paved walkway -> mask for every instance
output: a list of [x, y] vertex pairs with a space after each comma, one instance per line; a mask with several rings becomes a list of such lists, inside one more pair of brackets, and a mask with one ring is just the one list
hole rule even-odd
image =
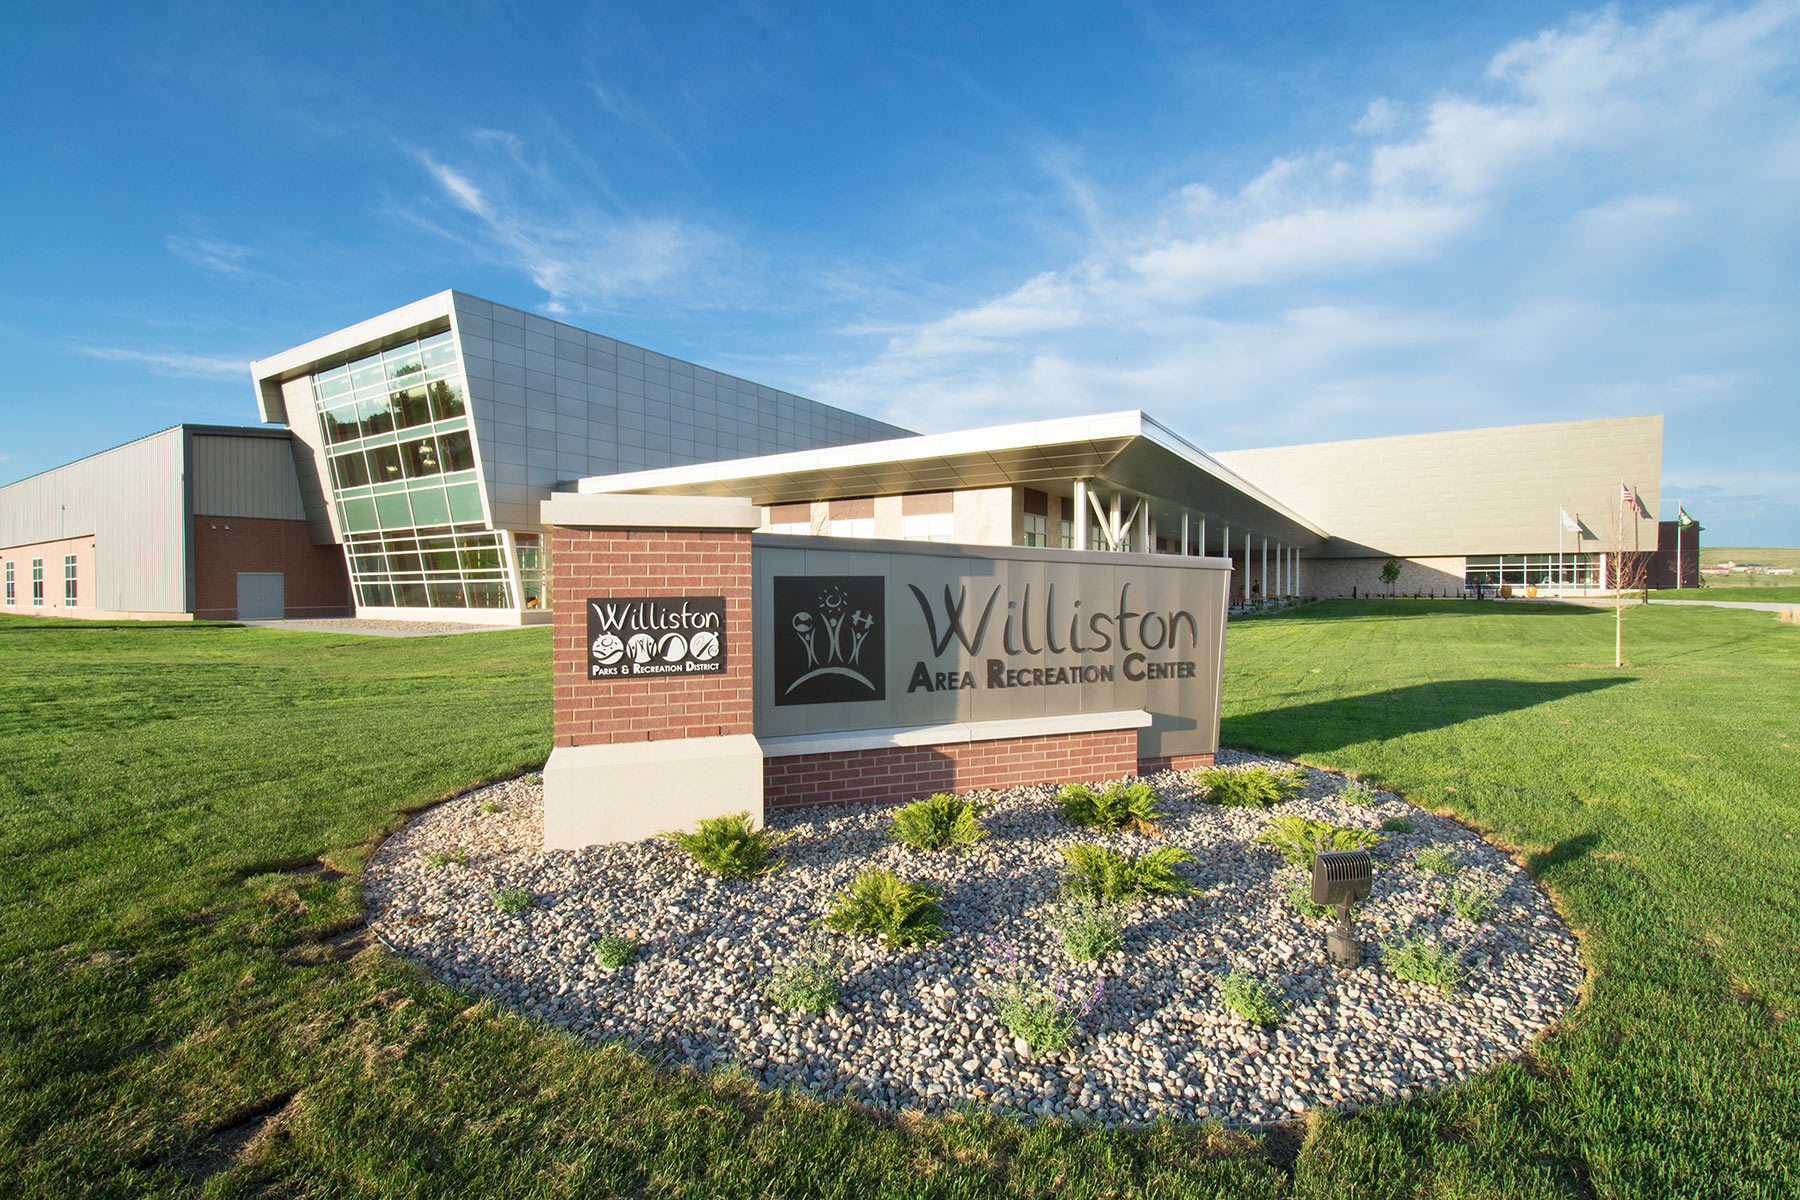
[[1709, 600], [1680, 600], [1659, 598], [1650, 600], [1650, 604], [1663, 605], [1696, 605], [1778, 612], [1787, 609], [1800, 608], [1800, 604], [1793, 602], [1760, 602]]
[[503, 629], [517, 629], [518, 625], [474, 625], [458, 622], [395, 621], [345, 618], [332, 619], [246, 620], [237, 623], [251, 627], [297, 631], [342, 633], [381, 637], [415, 637], [487, 632]]

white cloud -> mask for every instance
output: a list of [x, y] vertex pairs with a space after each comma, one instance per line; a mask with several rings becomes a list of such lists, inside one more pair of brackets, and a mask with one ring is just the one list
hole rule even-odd
[[164, 238], [164, 247], [181, 259], [216, 274], [231, 276], [247, 276], [255, 273], [249, 265], [260, 256], [251, 248], [217, 239], [190, 235], [170, 234]]
[[96, 359], [129, 363], [144, 366], [158, 373], [185, 376], [230, 377], [249, 377], [250, 359], [166, 351], [144, 351], [115, 347], [76, 345], [72, 352]]

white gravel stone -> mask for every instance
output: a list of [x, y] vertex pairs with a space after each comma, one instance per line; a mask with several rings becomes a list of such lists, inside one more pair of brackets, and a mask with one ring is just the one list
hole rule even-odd
[[[1337, 800], [1341, 776], [1310, 771], [1304, 794], [1269, 811], [1208, 806], [1187, 772], [1151, 775], [1167, 815], [1157, 839], [1078, 828], [1063, 820], [1049, 786], [980, 793], [990, 837], [964, 853], [917, 851], [888, 837], [891, 806], [854, 806], [775, 812], [769, 826], [789, 833], [778, 870], [753, 881], [714, 880], [663, 839], [569, 851], [542, 850], [541, 785], [520, 778], [466, 794], [423, 813], [381, 845], [363, 877], [373, 931], [450, 986], [469, 987], [588, 1038], [629, 1041], [661, 1060], [707, 1069], [734, 1063], [765, 1084], [897, 1109], [940, 1112], [969, 1106], [1115, 1126], [1168, 1118], [1253, 1124], [1286, 1119], [1315, 1106], [1346, 1110], [1443, 1088], [1520, 1051], [1576, 1001], [1583, 977], [1574, 939], [1540, 888], [1506, 856], [1461, 825], [1382, 793], [1372, 807]], [[945, 940], [898, 952], [833, 934], [846, 966], [837, 1009], [822, 1017], [781, 1011], [763, 997], [770, 975], [829, 909], [832, 894], [871, 864], [939, 889], [948, 919]], [[1128, 910], [1124, 948], [1096, 964], [1071, 963], [1042, 918], [1058, 889], [1061, 846], [1097, 840], [1133, 852], [1173, 842], [1197, 856], [1182, 869], [1197, 892], [1152, 899]], [[1325, 923], [1294, 914], [1286, 894], [1304, 876], [1253, 838], [1275, 812], [1372, 829], [1394, 816], [1414, 826], [1376, 847], [1373, 894], [1357, 915], [1365, 962], [1349, 972], [1325, 963]], [[985, 989], [997, 978], [988, 937], [1003, 939], [1031, 967], [1106, 988], [1069, 1050], [1040, 1056], [1002, 1027]], [[1376, 944], [1417, 930], [1459, 941], [1467, 974], [1455, 996], [1390, 976]], [[1471, 928], [1439, 911], [1447, 881], [1414, 868], [1413, 851], [1432, 844], [1461, 855], [1460, 879], [1501, 889], [1489, 920]], [[1248, 1028], [1219, 1004], [1219, 984], [1233, 967], [1244, 967], [1279, 993], [1284, 1017], [1274, 1030]], [[610, 971], [594, 962], [592, 940], [619, 931], [640, 938], [636, 962]], [[522, 887], [533, 897], [525, 912], [501, 913], [492, 893]], [[1222, 750], [1220, 764], [1277, 761]], [[431, 865], [432, 855], [461, 848], [463, 861]]]

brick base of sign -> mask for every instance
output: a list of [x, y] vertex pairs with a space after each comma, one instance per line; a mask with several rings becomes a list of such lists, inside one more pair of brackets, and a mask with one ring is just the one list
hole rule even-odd
[[927, 746], [907, 746], [766, 758], [764, 762], [764, 802], [767, 809], [854, 803], [902, 803], [935, 793], [1122, 778], [1138, 772], [1136, 728]]
[[1211, 753], [1182, 755], [1145, 757], [1139, 760], [1139, 774], [1146, 775], [1168, 770], [1190, 770], [1215, 766], [1215, 756]]

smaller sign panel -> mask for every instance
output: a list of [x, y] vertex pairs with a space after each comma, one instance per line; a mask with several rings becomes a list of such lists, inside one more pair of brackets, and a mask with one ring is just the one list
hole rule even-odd
[[776, 576], [773, 582], [775, 704], [785, 706], [884, 700], [886, 695], [885, 641], [885, 579], [881, 576]]
[[587, 628], [589, 679], [609, 679], [703, 675], [723, 673], [727, 661], [725, 605], [724, 597], [676, 596], [672, 597], [590, 597], [587, 601]]

